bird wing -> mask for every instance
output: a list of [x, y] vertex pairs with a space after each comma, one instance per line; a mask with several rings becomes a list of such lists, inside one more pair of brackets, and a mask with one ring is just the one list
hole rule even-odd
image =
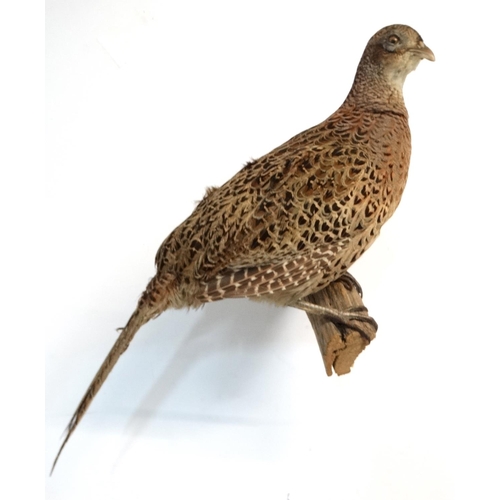
[[308, 289], [313, 290], [322, 279], [324, 270], [328, 265], [328, 257], [334, 258], [339, 248], [330, 246], [313, 253], [312, 255], [302, 255], [279, 262], [269, 263], [261, 265], [238, 268], [228, 268], [207, 282], [197, 297], [201, 301], [213, 301], [228, 298], [254, 298], [273, 294], [279, 291], [286, 297], [283, 292], [290, 296], [294, 296], [294, 291]]
[[216, 297], [225, 289], [224, 297], [249, 296], [250, 292], [254, 294], [269, 293], [276, 287], [295, 285], [322, 273], [326, 265], [333, 266], [337, 263], [336, 254], [348, 244], [353, 218], [352, 195], [365, 171], [367, 152], [346, 143], [344, 136], [358, 128], [359, 123], [339, 124], [330, 119], [298, 135], [258, 160], [250, 162], [222, 187], [209, 189], [191, 216], [175, 229], [159, 249], [156, 259], [158, 270], [189, 278], [204, 286], [204, 295]]
[[[261, 165], [249, 165], [247, 175], [235, 180], [229, 192], [238, 193], [238, 186], [245, 187], [243, 199], [233, 194], [232, 213], [229, 226], [222, 215], [218, 224], [213, 224], [213, 232], [207, 231], [207, 240], [213, 243], [204, 245], [204, 250], [197, 262], [195, 274], [200, 281], [206, 284], [201, 298], [205, 301], [231, 297], [252, 297], [305, 286], [306, 281], [311, 287], [322, 278], [325, 270], [335, 264], [337, 254], [349, 245], [350, 237], [349, 230], [352, 216], [345, 193], [356, 186], [363, 169], [356, 169], [347, 182], [343, 177], [345, 167], [334, 160], [327, 165], [321, 162], [322, 156], [306, 149], [295, 157], [279, 161], [267, 157]], [[217, 200], [224, 199], [224, 185], [219, 193], [213, 191], [212, 196]]]

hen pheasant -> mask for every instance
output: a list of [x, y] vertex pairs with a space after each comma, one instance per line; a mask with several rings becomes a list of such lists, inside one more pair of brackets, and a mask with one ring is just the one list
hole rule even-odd
[[143, 293], [134, 312], [98, 371], [70, 421], [64, 440], [54, 462], [54, 467], [62, 450], [113, 367], [140, 327], [169, 308], [197, 307], [209, 302], [227, 298], [252, 298], [284, 306], [293, 306], [314, 314], [326, 314], [336, 321], [346, 324], [353, 320], [366, 320], [367, 316], [354, 311], [335, 311], [301, 300], [347, 274], [348, 269], [365, 251], [378, 235], [382, 225], [391, 217], [400, 201], [407, 178], [411, 150], [410, 131], [402, 91], [405, 78], [423, 59], [434, 60], [433, 54], [416, 31], [405, 25], [392, 25], [379, 30], [369, 41], [361, 58], [351, 90], [341, 107], [323, 122], [295, 136], [263, 157], [249, 163], [220, 188], [209, 189], [192, 214], [169, 235], [158, 250], [156, 257], [157, 272]]

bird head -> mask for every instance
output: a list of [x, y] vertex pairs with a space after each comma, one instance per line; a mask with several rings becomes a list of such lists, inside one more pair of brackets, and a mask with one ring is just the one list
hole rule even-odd
[[415, 70], [421, 60], [426, 59], [430, 61], [434, 61], [435, 57], [433, 53], [424, 43], [421, 37], [415, 30], [408, 26], [404, 25], [392, 25], [384, 28], [377, 32], [369, 41], [360, 62], [360, 67], [365, 64], [380, 77], [381, 77], [389, 84], [401, 91], [406, 77], [411, 71]]

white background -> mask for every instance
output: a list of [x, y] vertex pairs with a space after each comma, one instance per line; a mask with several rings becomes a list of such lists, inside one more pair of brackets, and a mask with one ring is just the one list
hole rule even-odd
[[207, 186], [223, 184], [250, 158], [259, 157], [300, 131], [323, 120], [341, 104], [350, 87], [359, 58], [370, 36], [386, 24], [405, 23], [417, 29], [436, 56], [436, 63], [425, 61], [406, 80], [405, 97], [411, 120], [413, 147], [411, 171], [403, 202], [370, 251], [351, 270], [364, 287], [364, 301], [380, 326], [376, 339], [358, 359], [350, 375], [327, 378], [311, 326], [304, 312], [280, 309], [243, 300], [223, 301], [196, 311], [169, 311], [144, 327], [122, 357], [64, 451], [53, 476], [46, 480], [47, 499], [257, 499], [261, 500], [384, 499], [499, 499], [500, 454], [498, 274], [499, 182], [496, 15], [481, 1], [446, 9], [433, 2], [333, 2], [235, 1], [47, 0], [46, 7], [46, 167], [48, 268], [50, 277], [40, 299], [48, 302], [46, 349], [46, 474], [61, 442], [60, 437], [87, 386], [116, 338], [115, 329], [125, 324], [154, 269], [154, 253], [168, 233], [188, 216]]

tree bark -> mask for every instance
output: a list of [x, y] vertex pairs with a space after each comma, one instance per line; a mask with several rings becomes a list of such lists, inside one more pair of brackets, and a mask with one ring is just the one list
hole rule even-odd
[[[368, 322], [356, 321], [351, 322], [364, 333], [346, 326], [336, 324], [326, 316], [312, 314], [308, 313], [308, 317], [314, 330], [322, 356], [327, 375], [331, 376], [334, 370], [337, 375], [341, 375], [349, 373], [357, 357], [375, 337], [377, 329], [376, 325]], [[316, 293], [303, 298], [308, 302], [343, 311], [353, 308], [364, 307], [361, 295], [354, 285], [341, 279]]]

